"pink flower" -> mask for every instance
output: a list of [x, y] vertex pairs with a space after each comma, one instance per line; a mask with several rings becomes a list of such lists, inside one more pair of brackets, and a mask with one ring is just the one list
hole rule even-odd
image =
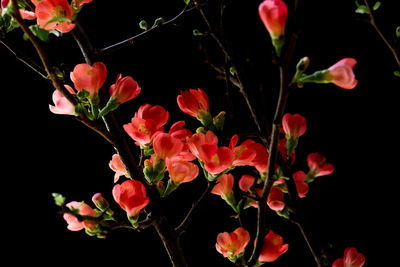
[[133, 217], [137, 215], [140, 211], [142, 209], [151, 201], [146, 195], [146, 190], [144, 186], [141, 182], [134, 180], [128, 180], [120, 184], [115, 185], [112, 191], [113, 196], [115, 201], [119, 204], [122, 209], [126, 211], [129, 217]]
[[185, 122], [186, 121], [178, 121], [172, 125], [168, 133], [172, 136], [180, 140], [184, 141], [191, 136], [192, 136], [192, 132], [186, 128], [184, 128]]
[[22, 9], [19, 10], [19, 11], [22, 18], [28, 20], [33, 20], [33, 19], [37, 18], [36, 13], [34, 12]]
[[[91, 66], [85, 63], [76, 65], [74, 69], [70, 74], [70, 78], [74, 84], [76, 90], [80, 91], [84, 89], [89, 92], [91, 96], [99, 91], [103, 85], [106, 79], [107, 74], [107, 70], [105, 65], [101, 62], [96, 62]], [[43, 1], [39, 2], [42, 3]]]
[[258, 9], [260, 17], [266, 28], [273, 39], [278, 39], [284, 34], [286, 23], [288, 12], [287, 6], [284, 1], [280, 0], [265, 0], [260, 4]]
[[153, 143], [153, 147], [154, 151], [158, 158], [165, 160], [167, 158], [172, 158], [176, 156], [182, 152], [185, 146], [185, 144], [180, 140], [173, 137], [169, 134], [165, 133], [160, 133], [154, 138]]
[[[40, 26], [46, 30], [54, 29], [64, 33], [70, 32], [75, 26], [75, 24], [71, 23], [72, 17], [73, 19], [74, 12], [72, 8], [69, 4], [67, 0], [42, 0], [37, 3], [36, 7], [35, 12], [37, 16], [37, 22]], [[51, 21], [57, 18], [57, 21]], [[64, 21], [60, 20], [64, 18]]]
[[353, 69], [357, 62], [354, 58], [344, 58], [329, 68], [327, 69], [329, 70], [326, 75], [331, 82], [340, 87], [346, 89], [354, 89], [358, 82], [355, 78], [354, 74]]
[[124, 176], [128, 175], [128, 173], [118, 154], [114, 154], [112, 157], [112, 159], [109, 163], [109, 167], [115, 172], [114, 179], [114, 183], [116, 183], [119, 179], [119, 177], [124, 175]]
[[276, 260], [277, 260], [277, 258], [288, 250], [288, 244], [283, 244], [283, 238], [279, 235], [275, 234], [271, 229], [270, 232], [265, 236], [262, 250], [258, 260], [260, 262], [272, 262]]
[[361, 267], [364, 265], [365, 261], [365, 257], [362, 253], [358, 253], [357, 249], [352, 247], [348, 248], [346, 248], [344, 252], [344, 258], [338, 259], [333, 262], [332, 267]]
[[268, 196], [267, 204], [272, 210], [276, 211], [280, 211], [284, 209], [285, 205], [285, 204], [283, 201], [284, 197], [284, 193], [283, 192], [279, 187], [273, 186]]
[[117, 100], [119, 104], [123, 103], [132, 99], [139, 95], [141, 89], [138, 84], [131, 76], [127, 76], [122, 78], [122, 74], [119, 74], [116, 80], [115, 84], [111, 85], [110, 89], [109, 90], [110, 97]]
[[325, 157], [317, 152], [308, 155], [307, 159], [307, 163], [310, 169], [309, 171], [309, 175], [310, 175], [314, 178], [319, 176], [323, 176], [331, 174], [334, 170], [334, 166], [330, 163], [327, 163]]
[[242, 175], [242, 176], [239, 181], [239, 187], [242, 191], [247, 192], [249, 191], [254, 184], [255, 180], [256, 180], [254, 176], [248, 175]]
[[[52, 95], [52, 99], [54, 104], [54, 106], [50, 105], [49, 106], [50, 111], [55, 114], [74, 115], [75, 115], [75, 107], [59, 90], [55, 90]], [[70, 87], [71, 86], [66, 85], [65, 86], [67, 89], [71, 94], [75, 94], [74, 90]]]
[[234, 135], [231, 139], [229, 146], [230, 148], [234, 153], [234, 160], [232, 163], [233, 166], [248, 165], [252, 165], [253, 161], [253, 160], [256, 156], [256, 152], [253, 148], [252, 150], [250, 144], [256, 143], [254, 141], [249, 139], [243, 142], [241, 145], [237, 146], [236, 145], [238, 141], [238, 136]]
[[294, 180], [298, 195], [300, 198], [304, 198], [308, 192], [309, 191], [309, 187], [307, 183], [305, 181], [307, 176], [306, 175], [303, 171], [300, 171], [293, 173], [293, 180]]
[[168, 120], [169, 114], [162, 106], [152, 106], [149, 104], [143, 104], [135, 114], [130, 123], [123, 125], [124, 129], [131, 138], [136, 141], [136, 145], [147, 145], [154, 139], [156, 132], [163, 132], [163, 127]]
[[217, 180], [217, 184], [214, 187], [211, 192], [213, 194], [218, 195], [225, 199], [234, 192], [233, 191], [234, 178], [232, 174], [224, 174]]
[[286, 135], [290, 137], [291, 136], [295, 138], [302, 136], [305, 132], [307, 128], [306, 125], [306, 121], [304, 117], [298, 114], [294, 114], [294, 115], [287, 113], [283, 116], [282, 123], [283, 129]]
[[181, 91], [181, 93], [177, 98], [177, 102], [180, 109], [185, 113], [191, 115], [191, 116], [200, 118], [202, 117], [201, 112], [209, 112], [209, 102], [208, 97], [205, 92], [201, 89], [200, 88], [196, 90], [194, 89], [187, 90], [185, 91]]
[[236, 256], [244, 251], [245, 247], [246, 247], [250, 240], [250, 236], [248, 232], [244, 228], [240, 227], [231, 233], [225, 232], [218, 234], [217, 239], [216, 248], [218, 252], [222, 254], [225, 258], [227, 257]]
[[[88, 220], [79, 221], [77, 217], [73, 215], [68, 213], [64, 213], [63, 217], [68, 224], [67, 228], [72, 231], [79, 231], [85, 228], [89, 229], [95, 226], [95, 222]], [[65, 205], [71, 210], [73, 209], [78, 210], [79, 215], [94, 217], [95, 217], [96, 214], [94, 209], [93, 209], [88, 205], [84, 203], [75, 201], [73, 201]]]
[[226, 147], [219, 147], [215, 144], [205, 144], [200, 147], [200, 151], [199, 157], [204, 163], [204, 167], [206, 171], [213, 175], [218, 174], [222, 172], [231, 167], [234, 157], [234, 153], [230, 148]]
[[174, 184], [177, 184], [189, 182], [193, 180], [198, 176], [199, 170], [198, 166], [196, 164], [186, 161], [178, 161], [170, 160], [168, 157], [166, 161], [167, 171], [168, 169], [170, 179], [172, 180]]
[[207, 131], [207, 133], [206, 134], [200, 133], [196, 133], [191, 136], [192, 137], [187, 138], [187, 143], [192, 154], [199, 158], [200, 154], [199, 149], [200, 151], [201, 146], [205, 144], [213, 144], [217, 145], [218, 143], [218, 138], [214, 134], [212, 131]]

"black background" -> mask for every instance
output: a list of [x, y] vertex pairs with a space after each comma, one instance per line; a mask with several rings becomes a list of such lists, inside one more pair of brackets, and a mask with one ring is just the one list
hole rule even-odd
[[[355, 57], [358, 62], [354, 70], [360, 84], [353, 90], [345, 90], [333, 85], [308, 85], [292, 92], [285, 111], [307, 117], [307, 132], [300, 140], [294, 169], [307, 171], [306, 156], [312, 152], [321, 152], [336, 168], [332, 175], [318, 178], [311, 186], [306, 198], [301, 200], [305, 230], [318, 254], [326, 253], [330, 264], [342, 255], [345, 247], [354, 246], [367, 257], [365, 266], [395, 266], [397, 231], [398, 195], [398, 93], [400, 80], [393, 75], [396, 65], [393, 56], [369, 24], [365, 15], [354, 14], [355, 6], [354, 1], [304, 1], [296, 25], [287, 24], [289, 29], [302, 28], [292, 64], [305, 55], [312, 59], [308, 72], [326, 68], [345, 57]], [[52, 114], [48, 109], [53, 89], [50, 84], [18, 61], [9, 51], [1, 47], [2, 132], [3, 172], [1, 195], [2, 240], [5, 247], [4, 256], [16, 265], [37, 263], [42, 265], [67, 263], [82, 266], [109, 263], [136, 266], [169, 266], [167, 256], [155, 232], [149, 229], [142, 233], [120, 230], [110, 233], [106, 241], [90, 237], [81, 232], [70, 232], [52, 200], [51, 192], [60, 192], [70, 200], [90, 202], [93, 193], [102, 192], [112, 203], [113, 171], [107, 166], [114, 151], [100, 136], [86, 128], [71, 117]], [[216, 78], [217, 74], [204, 60], [204, 48], [216, 65], [223, 66], [224, 59], [216, 44], [209, 36], [193, 37], [192, 30], [208, 31], [195, 9], [178, 19], [175, 26], [169, 26], [132, 46], [108, 55], [102, 60], [108, 68], [106, 87], [113, 83], [118, 73], [133, 76], [142, 87], [142, 92], [137, 98], [121, 106], [115, 113], [122, 124], [127, 123], [141, 104], [146, 103], [163, 105], [171, 114], [166, 129], [176, 121], [185, 119], [193, 131], [198, 125], [196, 120], [181, 112], [176, 105], [176, 97], [181, 90], [201, 87], [209, 94], [211, 111], [215, 116], [220, 110], [230, 111], [225, 96], [225, 82]], [[273, 62], [269, 36], [258, 17], [257, 8], [260, 1], [227, 1], [223, 23], [227, 39], [241, 59], [245, 60], [248, 77], [259, 91], [255, 93], [257, 101], [264, 101], [263, 110], [270, 119], [274, 111], [278, 84], [278, 71]], [[123, 1], [108, 2], [95, 0], [79, 14], [79, 21], [96, 48], [102, 48], [141, 32], [137, 24], [144, 18], [150, 23], [158, 17], [171, 18], [184, 7], [181, 1], [146, 1], [127, 3]], [[229, 262], [215, 251], [216, 234], [226, 231], [230, 232], [238, 227], [229, 207], [217, 196], [209, 195], [189, 230], [183, 237], [182, 244], [190, 266], [230, 266]], [[272, 227], [289, 245], [289, 251], [271, 266], [314, 266], [313, 260], [295, 226], [274, 215], [270, 220]], [[205, 185], [204, 178], [199, 176], [194, 182], [182, 186], [170, 197], [170, 220], [177, 225]], [[55, 61], [70, 69], [83, 61], [78, 48], [68, 33], [61, 38], [52, 38], [46, 46]], [[242, 98], [235, 87], [231, 87], [233, 102], [233, 118], [227, 122], [230, 131], [226, 135], [254, 132], [255, 128]], [[376, 12], [378, 23], [391, 41], [395, 38], [394, 30], [400, 23], [393, 1], [383, 1], [382, 7]], [[29, 44], [21, 42], [22, 32], [16, 30], [8, 35], [29, 57], [37, 58]], [[246, 213], [249, 231], [254, 230], [255, 209], [248, 209]], [[294, 1], [287, 1], [290, 9]], [[114, 210], [121, 211], [114, 202]], [[132, 148], [138, 150], [131, 141]]]

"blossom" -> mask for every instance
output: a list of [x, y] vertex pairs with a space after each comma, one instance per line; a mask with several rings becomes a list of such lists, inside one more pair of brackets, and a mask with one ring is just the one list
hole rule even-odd
[[[70, 74], [70, 78], [74, 84], [76, 90], [80, 91], [84, 89], [89, 92], [91, 96], [99, 91], [103, 85], [106, 79], [107, 74], [107, 70], [105, 65], [101, 62], [96, 62], [91, 66], [88, 64], [84, 63], [76, 65], [74, 69]], [[39, 2], [42, 3], [43, 1]]]
[[287, 6], [284, 1], [280, 0], [265, 0], [260, 4], [258, 9], [260, 17], [266, 28], [273, 39], [278, 39], [284, 34], [286, 23], [288, 12]]
[[358, 82], [355, 78], [355, 73], [354, 75], [353, 69], [357, 62], [356, 59], [352, 58], [343, 58], [335, 64], [328, 68], [328, 72], [324, 75], [329, 81], [342, 88], [347, 89], [354, 89]]
[[269, 195], [268, 196], [267, 204], [272, 210], [276, 211], [280, 211], [284, 209], [285, 205], [285, 204], [283, 201], [284, 197], [284, 193], [283, 192], [279, 187], [273, 186], [270, 191]]
[[73, 0], [72, 2], [72, 6], [78, 8], [80, 8], [85, 4], [92, 2], [94, 0]]
[[119, 179], [119, 177], [123, 175], [127, 177], [128, 173], [118, 154], [114, 154], [112, 157], [112, 159], [109, 163], [109, 167], [115, 172], [114, 179], [114, 183], [116, 183]]
[[169, 134], [165, 133], [160, 133], [154, 138], [153, 143], [153, 147], [154, 151], [158, 158], [165, 160], [167, 158], [172, 158], [182, 152], [185, 146], [183, 142], [180, 140], [173, 137]]
[[271, 229], [268, 234], [265, 236], [262, 250], [258, 260], [260, 262], [272, 262], [276, 260], [277, 258], [288, 250], [288, 244], [283, 244], [283, 238], [279, 235], [275, 234]]
[[169, 176], [173, 183], [177, 184], [189, 182], [193, 180], [198, 176], [199, 170], [198, 166], [196, 164], [186, 161], [177, 161], [167, 158], [166, 163], [167, 169], [169, 173]]
[[42, 0], [36, 4], [35, 12], [37, 17], [37, 22], [42, 29], [49, 30], [54, 29], [64, 33], [70, 32], [75, 26], [75, 24], [71, 23], [74, 13], [73, 8], [69, 4], [67, 0]]
[[183, 141], [187, 139], [188, 137], [192, 136], [192, 132], [188, 129], [184, 127], [185, 123], [185, 121], [178, 121], [171, 126], [169, 131], [168, 133], [172, 136], [178, 139]]
[[305, 173], [302, 171], [298, 171], [292, 174], [294, 180], [298, 195], [300, 198], [304, 198], [308, 192], [309, 191], [309, 187], [307, 183], [305, 181], [307, 177]]
[[[53, 93], [52, 95], [52, 99], [54, 104], [54, 106], [50, 105], [49, 106], [50, 111], [55, 114], [71, 115], [75, 115], [75, 107], [60, 91], [56, 89]], [[71, 94], [75, 94], [74, 90], [70, 87], [68, 85], [64, 85]]]
[[239, 181], [239, 187], [242, 191], [247, 192], [249, 191], [254, 184], [254, 183], [256, 179], [254, 176], [248, 175], [242, 175]]
[[308, 175], [314, 178], [319, 176], [323, 176], [331, 174], [334, 170], [334, 168], [333, 164], [329, 163], [326, 162], [326, 158], [322, 155], [317, 152], [313, 153], [312, 153], [307, 156], [307, 163], [310, 169]]
[[185, 113], [190, 115], [191, 116], [200, 118], [202, 117], [202, 113], [208, 113], [209, 111], [209, 102], [208, 97], [205, 92], [201, 89], [200, 88], [196, 90], [194, 89], [190, 89], [185, 91], [181, 91], [181, 93], [177, 98], [177, 103], [180, 109]]
[[93, 195], [92, 200], [92, 201], [95, 205], [98, 208], [102, 211], [104, 211], [108, 209], [109, 208], [109, 204], [107, 200], [103, 197], [101, 193], [97, 193]]
[[253, 160], [256, 156], [256, 151], [249, 146], [250, 145], [256, 142], [253, 142], [255, 141], [249, 139], [243, 142], [241, 145], [237, 146], [236, 145], [238, 141], [238, 136], [234, 135], [231, 139], [229, 146], [229, 148], [233, 151], [234, 155], [234, 159], [232, 163], [233, 166], [246, 165], [251, 165]]
[[358, 253], [357, 249], [353, 247], [350, 247], [345, 249], [344, 254], [344, 258], [336, 259], [332, 265], [332, 267], [361, 267], [364, 265], [365, 261], [365, 257], [362, 253]]
[[258, 172], [266, 174], [267, 170], [268, 162], [269, 158], [269, 154], [265, 146], [259, 143], [253, 142], [255, 143], [247, 144], [247, 149], [255, 151], [255, 157], [254, 157], [249, 165], [253, 166], [256, 168]]
[[1, 8], [3, 9], [7, 7], [10, 1], [11, 0], [1, 0]]
[[[63, 217], [68, 224], [67, 228], [72, 231], [79, 231], [85, 228], [87, 229], [91, 228], [95, 226], [95, 222], [88, 220], [79, 221], [77, 217], [72, 214], [68, 213], [64, 213]], [[79, 215], [94, 217], [95, 217], [96, 214], [94, 209], [93, 209], [88, 205], [82, 202], [72, 201], [65, 205], [71, 210], [77, 210]]]
[[163, 132], [163, 127], [168, 120], [169, 114], [163, 107], [158, 105], [154, 106], [147, 104], [143, 104], [138, 110], [135, 114], [130, 123], [123, 125], [124, 129], [131, 138], [136, 141], [136, 145], [147, 145], [154, 139], [156, 132]]
[[118, 103], [119, 104], [123, 103], [132, 99], [139, 95], [141, 89], [137, 82], [130, 76], [126, 76], [122, 78], [122, 74], [119, 74], [117, 78], [115, 83], [109, 88], [109, 92], [111, 99], [115, 99]]
[[294, 114], [294, 115], [287, 113], [283, 116], [282, 122], [282, 126], [286, 136], [291, 137], [297, 138], [303, 135], [305, 132], [307, 128], [306, 123], [306, 121], [304, 117], [298, 114]]
[[250, 236], [248, 232], [244, 228], [240, 227], [239, 227], [231, 233], [225, 232], [218, 234], [217, 239], [216, 248], [218, 252], [222, 254], [225, 258], [228, 257], [236, 256], [243, 252], [250, 240]]
[[217, 195], [221, 196], [223, 199], [227, 199], [228, 197], [229, 196], [233, 194], [233, 190], [234, 178], [232, 174], [223, 174], [217, 181], [217, 183], [212, 190], [211, 193]]
[[142, 209], [151, 201], [146, 195], [146, 190], [144, 186], [141, 182], [134, 180], [128, 180], [120, 184], [115, 185], [112, 191], [113, 196], [115, 201], [119, 204], [122, 209], [126, 211], [129, 217], [133, 217], [137, 215], [140, 211]]
[[200, 133], [196, 133], [192, 135], [193, 136], [187, 138], [187, 143], [192, 154], [199, 158], [200, 154], [199, 150], [202, 145], [209, 144], [213, 144], [217, 145], [218, 143], [218, 139], [212, 131], [207, 131], [206, 134]]
[[234, 157], [234, 153], [230, 148], [226, 147], [219, 147], [215, 144], [205, 144], [200, 147], [200, 151], [199, 157], [204, 163], [204, 169], [211, 174], [218, 174], [222, 172], [231, 167]]

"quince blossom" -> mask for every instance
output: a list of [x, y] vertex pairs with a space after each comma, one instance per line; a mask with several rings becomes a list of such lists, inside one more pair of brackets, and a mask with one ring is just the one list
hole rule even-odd
[[258, 260], [260, 262], [272, 262], [278, 259], [278, 257], [285, 253], [288, 249], [289, 245], [287, 244], [283, 244], [283, 238], [279, 235], [275, 234], [271, 229], [268, 234], [265, 236], [262, 250]]
[[76, 26], [71, 22], [74, 15], [74, 11], [70, 4], [69, 4], [67, 0], [42, 0], [36, 4], [35, 12], [37, 17], [37, 22], [42, 29], [49, 30], [57, 30], [63, 33], [69, 32]]
[[240, 227], [231, 233], [225, 232], [218, 234], [217, 239], [216, 248], [218, 252], [222, 254], [225, 258], [237, 256], [244, 251], [245, 247], [246, 247], [250, 240], [250, 236], [248, 232], [244, 228]]
[[128, 180], [120, 184], [115, 185], [112, 191], [113, 196], [115, 201], [119, 204], [122, 209], [126, 211], [129, 217], [135, 217], [150, 201], [146, 194], [146, 190], [144, 186], [141, 182], [134, 180]]
[[352, 247], [348, 248], [346, 248], [344, 252], [344, 258], [336, 259], [332, 265], [332, 267], [361, 267], [364, 265], [365, 261], [365, 257], [362, 253], [358, 253], [357, 249]]

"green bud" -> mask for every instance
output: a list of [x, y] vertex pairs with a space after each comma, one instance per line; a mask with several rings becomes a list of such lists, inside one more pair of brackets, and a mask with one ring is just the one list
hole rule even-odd
[[226, 112], [222, 111], [219, 114], [213, 118], [213, 124], [216, 130], [218, 131], [222, 131], [223, 129], [224, 124], [225, 120], [225, 116]]
[[164, 18], [160, 17], [161, 18], [157, 18], [154, 22], [152, 27], [150, 28], [154, 28], [159, 26], [163, 24], [164, 22]]
[[198, 115], [197, 118], [202, 124], [202, 125], [211, 130], [213, 130], [214, 126], [213, 123], [213, 119], [211, 113], [208, 111], [200, 110]]
[[194, 29], [193, 32], [193, 36], [200, 36], [205, 35], [197, 29]]
[[59, 206], [63, 206], [65, 202], [66, 199], [67, 198], [62, 195], [58, 193], [52, 193], [52, 195], [56, 205]]
[[139, 27], [144, 30], [148, 30], [148, 26], [147, 21], [143, 20], [142, 19], [139, 23]]

